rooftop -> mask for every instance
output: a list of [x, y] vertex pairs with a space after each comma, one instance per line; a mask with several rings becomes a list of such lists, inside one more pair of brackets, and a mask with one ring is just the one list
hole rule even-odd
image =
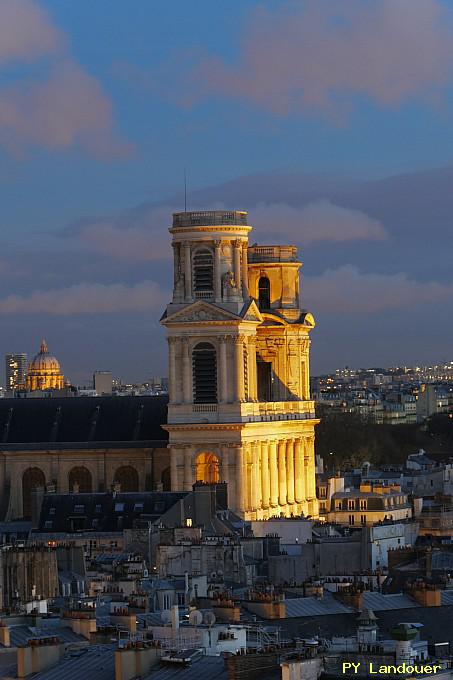
[[200, 226], [248, 226], [247, 211], [242, 211], [213, 210], [215, 211], [197, 211], [173, 213], [173, 228], [187, 227], [185, 228]]
[[265, 245], [261, 246], [257, 245], [253, 245], [248, 248], [248, 260], [250, 264], [283, 262], [296, 263], [299, 261], [297, 247], [290, 245]]
[[69, 443], [74, 444], [75, 448], [92, 447], [97, 443], [107, 444], [111, 447], [117, 445], [142, 445], [166, 446], [168, 435], [161, 427], [167, 420], [167, 406], [168, 398], [164, 396], [133, 396], [109, 397], [60, 397], [49, 399], [0, 399], [0, 450], [52, 448], [60, 448]]

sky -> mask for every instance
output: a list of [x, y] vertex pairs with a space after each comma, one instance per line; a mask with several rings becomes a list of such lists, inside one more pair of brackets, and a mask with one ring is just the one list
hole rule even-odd
[[183, 209], [185, 170], [188, 178], [188, 209], [229, 208], [249, 211], [253, 242], [296, 244], [303, 262], [301, 285], [303, 307], [310, 310], [318, 323], [312, 335], [312, 373], [320, 373], [344, 366], [383, 366], [425, 364], [453, 360], [453, 3], [440, 0], [190, 0], [136, 0], [132, 3], [108, 0], [0, 0], [0, 353], [25, 351], [33, 357], [43, 336], [71, 382], [87, 385], [94, 370], [110, 370], [125, 381], [138, 381], [166, 373], [166, 344], [159, 318], [171, 294], [170, 213]]

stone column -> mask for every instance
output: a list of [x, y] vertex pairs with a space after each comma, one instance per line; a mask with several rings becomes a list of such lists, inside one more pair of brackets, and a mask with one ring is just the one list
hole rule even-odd
[[249, 299], [248, 280], [248, 246], [247, 242], [242, 242], [242, 282], [243, 296], [244, 300]]
[[182, 351], [183, 381], [183, 399], [184, 403], [190, 403], [193, 401], [192, 386], [192, 372], [189, 342], [188, 338], [182, 338]]
[[304, 462], [304, 453], [301, 438], [296, 438], [294, 444], [295, 477], [295, 497], [296, 503], [303, 503], [305, 500], [305, 485]]
[[169, 404], [177, 403], [176, 386], [176, 346], [177, 338], [169, 336], [168, 338], [169, 356], [169, 383], [168, 387], [169, 393]]
[[179, 463], [180, 453], [179, 449], [171, 448], [170, 458], [171, 476], [171, 491], [180, 491], [179, 482]]
[[185, 285], [185, 298], [186, 302], [192, 301], [192, 276], [191, 255], [191, 251], [190, 242], [184, 241], [184, 263]]
[[306, 400], [310, 400], [310, 380], [309, 375], [310, 371], [309, 362], [309, 345], [310, 341], [308, 337], [301, 341], [302, 348], [301, 346], [302, 359], [301, 363], [302, 367], [302, 386], [301, 384], [303, 399]]
[[290, 438], [287, 442], [286, 453], [287, 484], [287, 502], [290, 504], [294, 504], [295, 498], [295, 491], [294, 468], [294, 440]]
[[245, 491], [244, 493], [245, 509], [250, 512], [252, 505], [252, 481], [253, 477], [252, 472], [252, 465], [250, 443], [243, 443], [244, 458], [245, 476]]
[[252, 336], [249, 336], [248, 341], [248, 371], [249, 401], [257, 402], [257, 380], [256, 357], [256, 337]]
[[240, 294], [241, 288], [241, 257], [242, 243], [239, 239], [234, 241], [233, 245], [234, 249], [233, 260], [234, 270], [234, 274], [236, 286]]
[[237, 507], [239, 488], [239, 481], [240, 472], [237, 467], [237, 453], [238, 445], [229, 443], [221, 448], [222, 458], [222, 475], [227, 483], [228, 507], [233, 508]]
[[277, 450], [277, 443], [274, 439], [269, 442], [269, 462], [270, 484], [270, 504], [273, 508], [278, 506], [278, 473]]
[[228, 400], [228, 381], [227, 358], [227, 336], [220, 336], [219, 357], [219, 389], [220, 403], [226, 403]]
[[236, 459], [235, 473], [236, 489], [235, 498], [230, 501], [232, 508], [242, 514], [246, 511], [246, 483], [247, 479], [246, 477], [245, 456], [244, 447], [240, 445], [235, 447]]
[[284, 440], [278, 442], [278, 468], [279, 490], [279, 505], [284, 507], [287, 503], [287, 489], [286, 466], [286, 441]]
[[216, 303], [220, 303], [222, 299], [221, 271], [221, 240], [215, 240], [214, 243], [215, 247], [214, 270], [214, 299]]
[[229, 448], [225, 446], [221, 450], [221, 464], [219, 476], [219, 482], [226, 482], [228, 491], [230, 490], [229, 467]]
[[195, 462], [193, 459], [194, 451], [192, 447], [188, 446], [183, 448], [184, 464], [184, 491], [192, 491], [192, 486], [195, 481], [194, 468]]
[[235, 398], [236, 401], [241, 402], [245, 401], [244, 380], [244, 347], [243, 336], [240, 335], [234, 338], [235, 346], [235, 367], [236, 373], [235, 377], [236, 381]]
[[315, 464], [314, 441], [314, 436], [307, 437], [308, 465], [307, 490], [307, 497], [311, 500], [316, 498], [316, 468]]
[[173, 282], [174, 280], [173, 287], [173, 299], [174, 301], [176, 296], [177, 290], [177, 283], [179, 276], [179, 243], [172, 242], [173, 254], [174, 268], [173, 275], [174, 273]]
[[270, 497], [269, 463], [269, 459], [268, 442], [262, 441], [260, 445], [261, 447], [261, 476], [262, 498], [262, 504], [263, 508], [267, 509], [269, 507]]
[[261, 486], [260, 463], [260, 443], [255, 441], [251, 443], [252, 463], [252, 509], [256, 510], [260, 508], [262, 495]]

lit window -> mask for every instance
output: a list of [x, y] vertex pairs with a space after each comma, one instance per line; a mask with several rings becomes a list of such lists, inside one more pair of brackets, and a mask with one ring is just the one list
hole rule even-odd
[[186, 518], [186, 526], [188, 527], [192, 527], [192, 518]]

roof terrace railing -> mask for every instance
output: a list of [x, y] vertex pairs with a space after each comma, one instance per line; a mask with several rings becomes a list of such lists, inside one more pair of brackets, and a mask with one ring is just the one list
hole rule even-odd
[[229, 225], [240, 226], [248, 226], [247, 211], [235, 211], [215, 210], [213, 211], [198, 211], [173, 213], [173, 228], [178, 227], [211, 226], [225, 226]]
[[298, 262], [297, 246], [284, 245], [282, 246], [252, 246], [248, 248], [248, 259], [249, 263], [281, 262]]

